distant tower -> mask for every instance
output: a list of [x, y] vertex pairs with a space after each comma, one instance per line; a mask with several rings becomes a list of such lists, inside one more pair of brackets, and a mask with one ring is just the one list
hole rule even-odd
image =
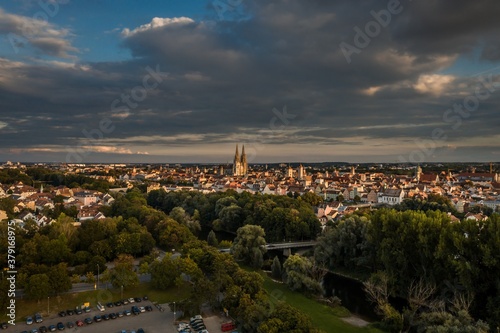
[[40, 193], [43, 193], [43, 182], [40, 187]]
[[300, 164], [298, 170], [298, 178], [299, 180], [303, 180], [305, 177], [305, 172], [304, 168], [302, 164]]
[[356, 174], [355, 169], [355, 167], [353, 166], [351, 166], [351, 175], [354, 176]]
[[287, 177], [292, 178], [293, 178], [293, 170], [289, 165], [287, 172]]
[[420, 178], [422, 174], [422, 168], [418, 165], [417, 165], [415, 177], [416, 177], [418, 183], [420, 180]]
[[245, 148], [243, 144], [242, 149], [241, 163], [242, 175], [247, 175], [248, 171], [248, 166], [247, 159], [245, 151]]
[[494, 163], [490, 162], [490, 174], [493, 174], [493, 164]]
[[244, 145], [242, 148], [242, 152], [241, 159], [239, 154], [238, 145], [236, 145], [236, 149], [234, 158], [233, 163], [233, 175], [236, 176], [242, 176], [247, 174], [248, 168], [247, 158], [244, 149]]

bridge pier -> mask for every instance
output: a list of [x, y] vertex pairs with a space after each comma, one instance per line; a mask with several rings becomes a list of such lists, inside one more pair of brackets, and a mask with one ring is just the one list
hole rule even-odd
[[291, 256], [292, 253], [291, 248], [284, 248], [283, 250], [283, 254], [286, 258], [287, 257]]

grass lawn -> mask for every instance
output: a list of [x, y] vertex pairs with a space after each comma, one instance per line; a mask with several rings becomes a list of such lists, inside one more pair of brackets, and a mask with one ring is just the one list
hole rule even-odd
[[355, 327], [342, 321], [340, 317], [345, 317], [349, 316], [349, 311], [341, 307], [334, 309], [307, 297], [300, 293], [291, 291], [283, 284], [275, 282], [263, 273], [264, 281], [264, 287], [268, 294], [272, 304], [283, 301], [295, 307], [310, 316], [315, 327], [323, 330], [329, 333], [336, 333], [340, 332], [345, 333], [382, 333], [381, 330], [369, 326], [363, 328]]
[[[58, 296], [51, 296], [49, 300], [45, 299], [40, 301], [27, 300], [23, 299], [16, 299], [16, 321], [24, 321], [27, 316], [32, 316], [38, 312], [47, 317], [48, 305], [50, 311], [50, 315], [56, 314], [60, 311], [74, 308], [86, 302], [90, 302], [94, 308], [98, 301], [103, 304], [120, 300], [122, 298], [120, 289], [98, 290], [76, 293], [69, 293]], [[164, 291], [157, 290], [151, 287], [150, 283], [142, 283], [135, 287], [123, 290], [123, 298], [140, 297], [147, 295], [151, 301], [161, 303], [167, 303], [182, 300], [188, 297], [190, 290], [189, 284], [184, 288], [173, 287]], [[8, 318], [2, 310], [1, 322], [8, 321]]]

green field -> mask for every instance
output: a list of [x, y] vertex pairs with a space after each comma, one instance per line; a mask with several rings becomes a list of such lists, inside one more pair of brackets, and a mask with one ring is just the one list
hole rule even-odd
[[294, 292], [288, 289], [284, 284], [275, 282], [270, 278], [263, 274], [264, 280], [264, 287], [268, 294], [272, 304], [283, 301], [295, 307], [311, 317], [314, 327], [324, 330], [325, 332], [332, 333], [382, 333], [382, 331], [378, 329], [369, 326], [361, 328], [353, 326], [344, 322], [341, 318], [349, 316], [349, 311], [341, 307], [334, 309], [309, 298], [298, 292]]
[[[102, 289], [98, 290], [75, 293], [68, 293], [57, 296], [52, 296], [48, 299], [37, 301], [20, 299], [16, 299], [16, 321], [24, 321], [27, 316], [33, 316], [37, 311], [44, 316], [57, 314], [60, 311], [74, 308], [86, 302], [90, 302], [91, 306], [95, 306], [98, 301], [104, 304], [108, 302], [113, 302], [122, 299], [122, 294], [120, 289]], [[159, 291], [151, 287], [150, 283], [143, 283], [133, 288], [123, 290], [123, 298], [138, 297], [148, 296], [151, 301], [161, 303], [167, 303], [182, 300], [188, 297], [190, 289], [188, 285], [184, 288], [173, 287], [168, 290], [163, 291]], [[2, 310], [1, 322], [9, 320]]]

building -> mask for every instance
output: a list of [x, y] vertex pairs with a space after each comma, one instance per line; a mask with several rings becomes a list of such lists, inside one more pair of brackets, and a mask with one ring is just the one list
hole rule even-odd
[[240, 158], [239, 154], [238, 145], [236, 145], [236, 149], [233, 163], [233, 167], [232, 172], [234, 176], [242, 176], [247, 175], [248, 171], [248, 167], [247, 158], [245, 153], [244, 144], [242, 148], [242, 154]]
[[401, 189], [385, 189], [381, 194], [379, 198], [378, 203], [393, 205], [399, 204], [403, 201], [404, 195], [404, 191]]

